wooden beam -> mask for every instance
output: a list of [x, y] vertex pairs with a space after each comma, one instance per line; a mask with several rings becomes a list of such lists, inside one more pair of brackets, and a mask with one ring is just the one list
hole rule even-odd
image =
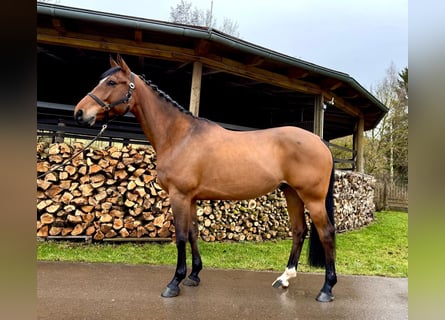
[[322, 87], [327, 89], [328, 90], [334, 91], [343, 85], [343, 82], [339, 80], [331, 78], [329, 78], [321, 81], [321, 85]]
[[355, 99], [360, 97], [361, 96], [357, 93], [354, 93], [348, 96], [343, 95], [343, 98], [346, 99], [350, 100]]
[[139, 43], [142, 43], [143, 38], [143, 34], [141, 30], [135, 30], [135, 41]]
[[195, 54], [204, 56], [208, 54], [210, 50], [210, 45], [209, 41], [201, 39], [202, 40], [199, 40], [195, 48]]
[[200, 96], [201, 89], [202, 69], [202, 65], [200, 62], [196, 61], [193, 65], [192, 84], [191, 88], [190, 103], [189, 109], [192, 114], [196, 116], [200, 115], [199, 114], [199, 110]]
[[137, 55], [169, 60], [186, 62], [192, 60], [195, 55], [194, 50], [144, 42], [138, 44], [136, 41], [111, 38], [106, 38], [89, 34], [75, 33], [72, 32], [61, 35], [57, 33], [52, 29], [38, 28], [37, 31], [37, 42], [42, 43], [80, 48], [84, 49], [108, 52], [118, 52], [122, 54]]
[[323, 95], [326, 100], [331, 101], [333, 97], [334, 99], [334, 105], [346, 113], [351, 115], [352, 116], [357, 117], [364, 116], [362, 112], [359, 108], [352, 105], [339, 96], [338, 96], [330, 91], [325, 91], [324, 90]]
[[215, 74], [218, 74], [224, 71], [212, 69], [209, 69], [205, 72], [203, 72], [203, 76], [207, 76]]
[[317, 95], [315, 96], [314, 107], [314, 133], [322, 138], [323, 138], [324, 120], [324, 100], [323, 95]]
[[66, 30], [62, 22], [59, 18], [52, 18], [52, 24], [55, 30], [56, 29], [60, 34], [64, 34], [66, 31]]
[[222, 70], [243, 77], [264, 83], [270, 84], [310, 94], [321, 94], [321, 89], [318, 85], [295, 79], [289, 79], [286, 75], [279, 74], [260, 68], [247, 66], [243, 63], [222, 57], [217, 60], [210, 57], [207, 59], [199, 59], [204, 63], [214, 68]]
[[[341, 110], [355, 117], [363, 117], [363, 113], [358, 107], [354, 106], [344, 99], [333, 93], [330, 89], [337, 87], [341, 83], [336, 83], [328, 89], [320, 85], [297, 79], [303, 78], [309, 74], [307, 71], [296, 68], [289, 68], [286, 75], [276, 73], [260, 68], [255, 65], [248, 66], [243, 63], [211, 53], [207, 49], [208, 44], [205, 40], [198, 45], [199, 49], [194, 48], [192, 49], [147, 42], [141, 42], [97, 35], [71, 32], [60, 33], [54, 29], [37, 27], [37, 43], [42, 43], [72, 47], [83, 49], [107, 52], [115, 52], [137, 56], [148, 57], [157, 59], [188, 63], [193, 61], [201, 63], [201, 77], [202, 75], [202, 64], [219, 72], [225, 72], [256, 81], [308, 94], [318, 95], [322, 94], [326, 100], [331, 100], [333, 96], [335, 100], [335, 106]], [[136, 33], [135, 38], [139, 39], [141, 35]], [[197, 55], [197, 52], [207, 53], [204, 55]]]
[[136, 55], [174, 61], [199, 61], [203, 64], [215, 69], [221, 70], [226, 72], [257, 81], [274, 85], [310, 94], [321, 94], [321, 86], [295, 79], [290, 79], [286, 76], [256, 67], [250, 67], [240, 62], [225, 58], [218, 55], [196, 56], [194, 49], [189, 49], [150, 43], [137, 43], [133, 41], [111, 38], [106, 38], [92, 35], [78, 34], [72, 33], [62, 36], [49, 29], [45, 30], [39, 28], [37, 31], [37, 43], [46, 43], [107, 52], [118, 52], [122, 54]]
[[265, 60], [264, 58], [257, 56], [253, 56], [253, 57], [246, 59], [246, 65], [252, 67], [261, 65]]
[[339, 81], [338, 80], [335, 84], [331, 85], [329, 89], [332, 91], [336, 90], [337, 89], [343, 85], [343, 82]]
[[360, 116], [358, 119], [355, 130], [354, 129], [353, 140], [353, 148], [357, 151], [356, 166], [356, 171], [362, 173], [364, 172], [364, 116]]
[[301, 79], [306, 77], [310, 74], [309, 73], [307, 70], [295, 68], [296, 67], [290, 67], [288, 70], [288, 77], [291, 79]]
[[326, 100], [330, 100], [334, 97], [336, 107], [353, 116], [358, 117], [363, 115], [361, 110], [330, 91], [322, 90], [320, 86], [297, 79], [290, 79], [289, 77], [259, 68], [245, 65], [237, 61], [213, 55], [204, 56], [195, 56], [195, 50], [150, 43], [136, 43], [132, 41], [109, 38], [104, 38], [92, 35], [78, 34], [72, 33], [64, 35], [60, 35], [52, 29], [46, 29], [38, 28], [37, 33], [37, 42], [61, 45], [75, 47], [84, 49], [111, 52], [118, 52], [122, 54], [126, 54], [149, 57], [159, 59], [183, 62], [198, 61], [208, 66], [213, 69], [229, 73], [256, 81], [273, 85], [292, 90], [309, 94], [323, 94]]

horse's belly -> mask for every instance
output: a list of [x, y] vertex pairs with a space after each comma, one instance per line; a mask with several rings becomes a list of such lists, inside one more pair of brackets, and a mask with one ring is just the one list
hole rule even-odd
[[281, 176], [272, 169], [252, 164], [230, 163], [224, 165], [219, 167], [215, 164], [212, 166], [213, 170], [210, 170], [201, 177], [201, 181], [197, 191], [197, 198], [201, 199], [218, 200], [236, 200], [251, 199], [263, 195], [276, 189], [282, 181]]

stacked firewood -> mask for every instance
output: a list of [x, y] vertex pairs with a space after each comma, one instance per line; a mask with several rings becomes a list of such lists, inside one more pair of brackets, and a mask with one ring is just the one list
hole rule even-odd
[[337, 232], [349, 231], [358, 229], [371, 223], [374, 219], [375, 206], [374, 199], [375, 179], [371, 176], [354, 172], [335, 171], [334, 197], [336, 228]]
[[277, 190], [269, 194], [256, 199], [237, 201], [200, 201], [198, 204], [197, 214], [199, 223], [200, 236], [205, 241], [222, 241], [226, 240], [243, 241], [256, 241], [274, 239], [278, 238], [282, 239], [291, 236], [290, 231], [289, 219], [287, 215], [285, 199], [281, 192]]
[[[152, 147], [112, 146], [100, 150], [89, 148], [81, 152], [65, 165], [42, 177], [38, 177], [84, 148], [83, 144], [75, 143], [71, 146], [65, 143], [37, 143], [37, 236], [44, 238], [50, 236], [88, 236], [96, 240], [124, 238], [174, 238], [173, 216], [168, 195], [156, 181], [156, 155]], [[200, 236], [205, 241], [255, 241], [286, 238], [290, 236], [290, 228], [285, 199], [281, 191], [277, 190], [256, 199], [241, 201], [199, 201], [197, 208]], [[372, 187], [368, 185], [362, 187], [363, 177], [352, 174], [337, 174], [335, 203], [337, 220], [336, 226], [338, 230], [349, 230], [369, 223], [372, 219]]]
[[[120, 149], [114, 146], [101, 150], [96, 150], [89, 148], [77, 156], [65, 166], [37, 180], [37, 235], [43, 237], [50, 236], [76, 236], [80, 235], [93, 236], [96, 241], [106, 238], [121, 237], [125, 238], [130, 237], [139, 238], [144, 236], [153, 237], [171, 237], [174, 232], [173, 219], [167, 194], [156, 182], [156, 173], [154, 161], [155, 154], [151, 148], [140, 148], [124, 147]], [[83, 144], [74, 144], [73, 148], [64, 143], [47, 146], [40, 142], [37, 146], [38, 159], [37, 164], [37, 174], [44, 173], [54, 166], [64, 161], [79, 150], [83, 148]]]

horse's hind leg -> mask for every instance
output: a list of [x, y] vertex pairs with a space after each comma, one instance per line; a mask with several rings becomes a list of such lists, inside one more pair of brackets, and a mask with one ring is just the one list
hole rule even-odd
[[196, 204], [192, 203], [193, 208], [192, 209], [190, 222], [189, 227], [189, 241], [191, 246], [192, 258], [192, 270], [188, 278], [184, 280], [184, 285], [191, 286], [198, 286], [200, 282], [199, 273], [202, 269], [202, 262], [198, 246], [198, 223], [196, 213]]
[[283, 191], [287, 201], [287, 207], [290, 220], [293, 240], [291, 251], [285, 272], [273, 282], [272, 286], [276, 288], [282, 287], [287, 288], [289, 284], [289, 279], [296, 277], [297, 268], [302, 248], [307, 232], [307, 227], [304, 214], [304, 205], [301, 199], [293, 188], [286, 186]]
[[[312, 255], [324, 255], [325, 264], [324, 262], [325, 269], [325, 282], [316, 299], [317, 301], [324, 302], [329, 302], [335, 299], [332, 293], [332, 288], [337, 282], [337, 278], [335, 268], [335, 228], [329, 220], [324, 201], [317, 201], [306, 204], [310, 213], [311, 218], [316, 230], [312, 230], [311, 232], [317, 232], [319, 238], [322, 246], [322, 250], [316, 252], [312, 252]], [[311, 264], [312, 265], [319, 266], [314, 261], [320, 261], [320, 257], [315, 257]], [[313, 251], [312, 245], [310, 245], [310, 251]]]

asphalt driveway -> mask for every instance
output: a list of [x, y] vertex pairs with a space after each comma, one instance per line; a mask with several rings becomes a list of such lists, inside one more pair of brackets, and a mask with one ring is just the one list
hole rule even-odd
[[324, 319], [379, 319], [408, 319], [408, 278], [363, 277], [338, 275], [338, 282], [334, 289], [335, 300], [330, 303], [320, 303], [314, 300], [322, 285], [324, 276], [320, 274], [299, 273], [296, 279], [291, 279], [289, 289], [275, 289], [270, 285], [281, 274], [276, 272], [264, 272], [205, 269], [201, 272], [201, 283], [199, 287], [189, 287], [181, 286], [181, 294], [175, 298], [162, 298], [160, 294], [173, 275], [174, 268], [162, 266], [87, 263], [43, 262], [39, 261], [37, 265], [37, 311], [38, 319], [108, 319], [230, 319]]

